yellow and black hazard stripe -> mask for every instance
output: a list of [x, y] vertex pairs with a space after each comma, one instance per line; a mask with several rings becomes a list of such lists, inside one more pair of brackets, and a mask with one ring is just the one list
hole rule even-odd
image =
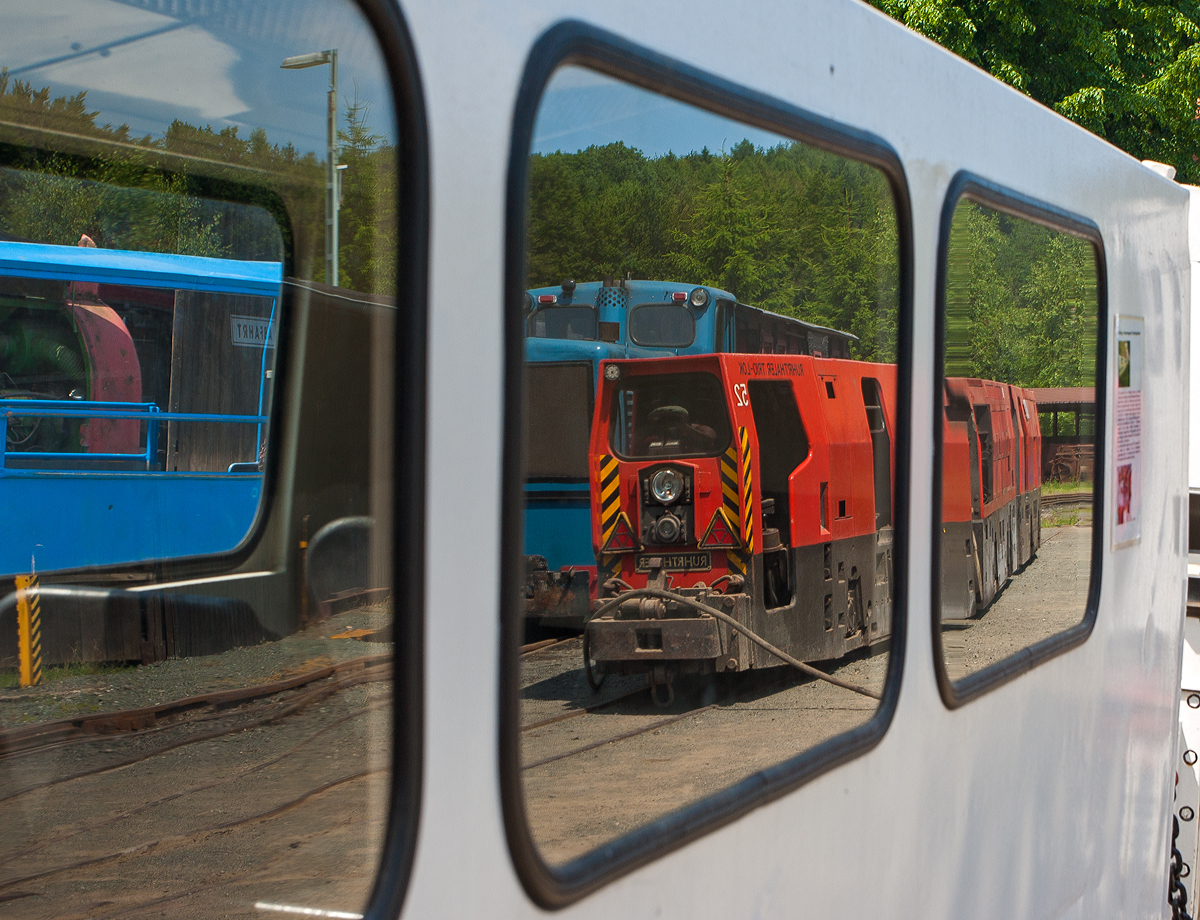
[[40, 601], [37, 575], [16, 576], [18, 624], [19, 662], [19, 676], [20, 686], [25, 687], [39, 685], [42, 680], [42, 657], [40, 619]]
[[746, 427], [738, 428], [740, 447], [740, 472], [742, 499], [742, 532], [743, 546], [749, 555], [753, 556], [755, 550], [754, 531], [754, 515], [751, 450], [749, 433]]
[[[722, 456], [720, 468], [722, 499], [722, 506], [728, 522], [735, 526], [740, 519], [739, 509], [738, 464], [738, 444], [731, 444]], [[738, 574], [745, 575], [747, 566], [747, 555], [739, 549], [731, 549], [726, 552], [729, 568]]]
[[[606, 547], [620, 518], [619, 462], [611, 454], [601, 458], [599, 471], [600, 547]], [[600, 553], [597, 558], [600, 583], [619, 574], [620, 568], [620, 554], [612, 553]]]

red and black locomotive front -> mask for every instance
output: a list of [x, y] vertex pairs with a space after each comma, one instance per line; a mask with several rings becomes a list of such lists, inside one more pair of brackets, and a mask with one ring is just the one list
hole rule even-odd
[[674, 674], [741, 670], [781, 663], [774, 647], [799, 660], [828, 660], [883, 638], [890, 632], [893, 449], [895, 366], [795, 355], [708, 355], [604, 362], [591, 439], [590, 467], [594, 545], [600, 574], [599, 600], [585, 631], [588, 660], [605, 672], [648, 672], [654, 684], [667, 683]]
[[[652, 588], [733, 607], [746, 602], [747, 548], [742, 538], [737, 437], [719, 357], [705, 357], [606, 362], [602, 367], [602, 385], [592, 437], [593, 535], [600, 572], [600, 608], [619, 595]], [[621, 602], [588, 624], [590, 655], [613, 670], [643, 670], [668, 662], [708, 670], [727, 665], [731, 645], [727, 627], [667, 598], [640, 595]]]

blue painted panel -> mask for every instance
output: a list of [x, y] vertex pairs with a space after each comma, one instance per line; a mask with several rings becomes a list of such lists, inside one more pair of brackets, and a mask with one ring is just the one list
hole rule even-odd
[[278, 295], [283, 279], [282, 263], [236, 260], [158, 253], [114, 250], [86, 247], [0, 241], [0, 275], [61, 280], [69, 280], [274, 297]]
[[20, 471], [9, 470], [0, 480], [0, 573], [9, 574], [60, 569], [209, 554], [233, 549], [247, 535], [257, 512], [262, 489], [262, 474]]
[[590, 494], [585, 484], [577, 493], [578, 497], [566, 497], [551, 499], [539, 496], [535, 493], [527, 493], [525, 513], [525, 554], [544, 556], [551, 571], [557, 571], [566, 566], [596, 566], [591, 540]]

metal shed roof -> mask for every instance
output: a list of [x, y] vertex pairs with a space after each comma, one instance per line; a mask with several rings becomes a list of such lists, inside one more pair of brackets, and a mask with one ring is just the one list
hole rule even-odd
[[1080, 407], [1086, 405], [1095, 405], [1095, 387], [1051, 387], [1049, 388], [1031, 388], [1039, 408], [1050, 406], [1065, 406]]

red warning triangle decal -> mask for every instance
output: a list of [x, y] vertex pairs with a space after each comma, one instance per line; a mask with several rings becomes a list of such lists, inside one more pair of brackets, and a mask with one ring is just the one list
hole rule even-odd
[[602, 553], [618, 553], [635, 551], [638, 547], [638, 542], [626, 513], [621, 511], [607, 541], [602, 549]]
[[725, 513], [723, 508], [718, 508], [713, 517], [703, 538], [699, 543], [699, 547], [704, 549], [715, 548], [730, 548], [740, 546], [740, 541]]

